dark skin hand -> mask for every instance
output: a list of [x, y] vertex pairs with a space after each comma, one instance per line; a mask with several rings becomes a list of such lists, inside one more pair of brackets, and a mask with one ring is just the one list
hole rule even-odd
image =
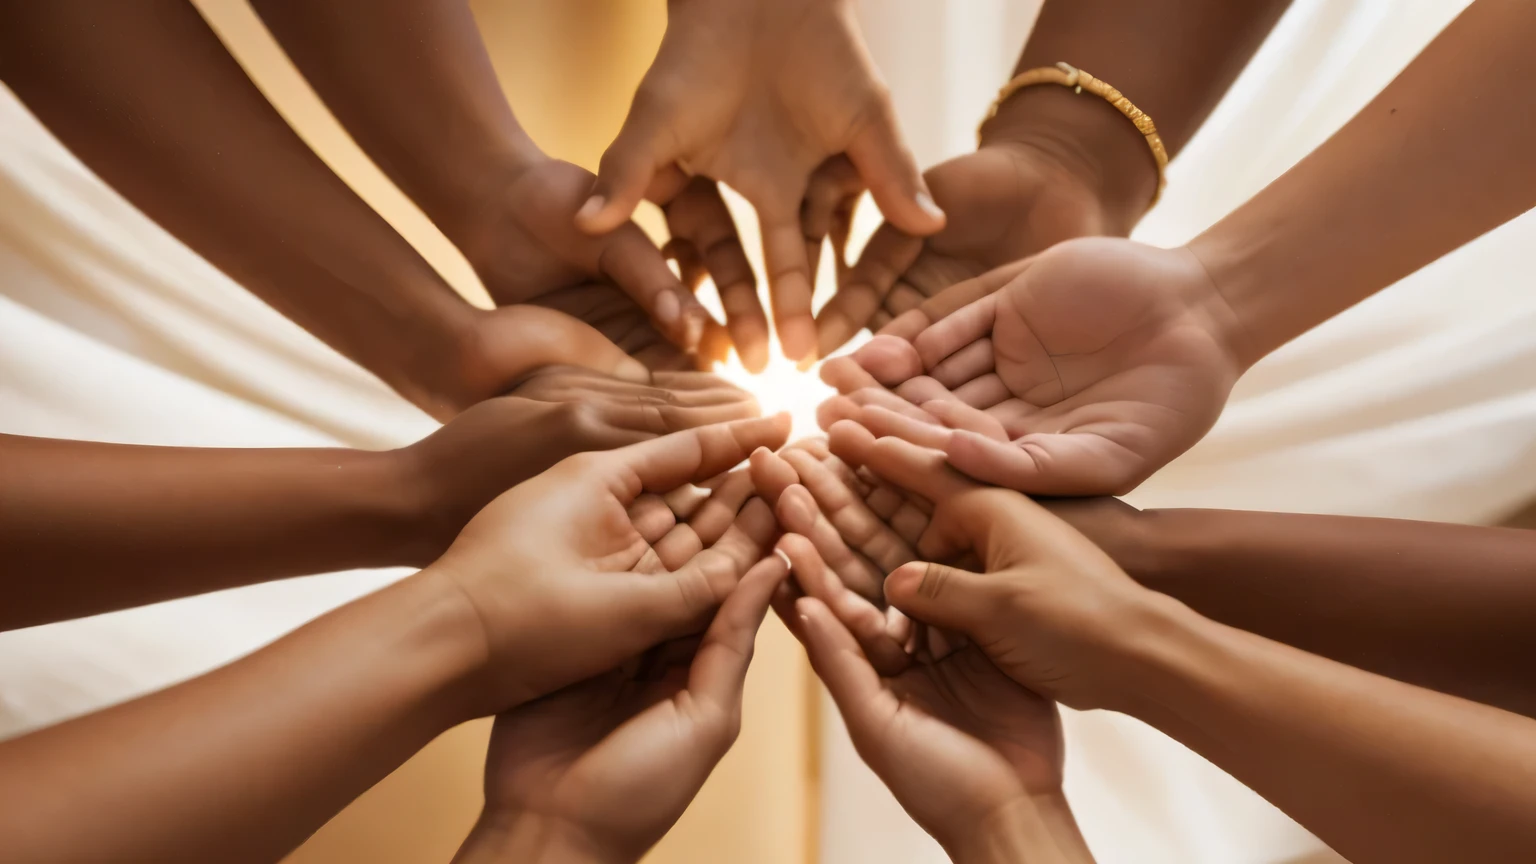
[[442, 553], [467, 521], [495, 496], [575, 453], [621, 447], [682, 429], [754, 416], [759, 412], [751, 396], [705, 373], [656, 373], [654, 387], [630, 383], [571, 367], [542, 369], [507, 396], [479, 403], [418, 444], [387, 452], [300, 448], [266, 449], [152, 447], [0, 436], [0, 544], [7, 550], [4, 580], [0, 580], [0, 630], [33, 625], [273, 579], [356, 568], [426, 564]]
[[[944, 229], [928, 238], [912, 237], [887, 224], [877, 230], [855, 265], [840, 275], [838, 293], [817, 316], [821, 356], [825, 356], [865, 326], [877, 328], [952, 285], [1074, 237], [1093, 235], [1127, 236], [1145, 212], [1156, 190], [1156, 165], [1142, 136], [1125, 117], [1099, 97], [1044, 84], [1017, 92], [986, 125], [977, 151], [942, 163], [924, 174], [935, 200], [949, 217]], [[1204, 121], [1289, 4], [1289, 0], [1230, 3], [1223, 0], [1156, 0], [1130, 4], [1114, 0], [1045, 4], [1014, 73], [1065, 61], [1111, 83], [1153, 118], [1170, 156], [1176, 155]], [[808, 237], [817, 241], [831, 234], [840, 260], [852, 207], [862, 188], [857, 175], [834, 161], [824, 165], [812, 182], [801, 221]]]
[[709, 315], [667, 267], [662, 254], [636, 224], [625, 221], [599, 236], [584, 235], [572, 222], [597, 178], [587, 170], [544, 154], [522, 130], [502, 90], [468, 4], [459, 0], [335, 0], [321, 4], [286, 0], [254, 0], [253, 7], [348, 132], [465, 255], [499, 306], [533, 302], [549, 293], [596, 280], [612, 284], [636, 303], [670, 341], [688, 351], [696, 348]]
[[[66, 1], [55, 3], [13, 3], [0, 8], [0, 77], [72, 152], [141, 210], [252, 292], [440, 420], [481, 400], [504, 393], [531, 370], [554, 363], [575, 364], [643, 381], [646, 371], [582, 322], [526, 305], [482, 311], [468, 304], [304, 143], [254, 85], [192, 5], [180, 0], [152, 0], [131, 4]], [[647, 244], [664, 274], [660, 255]]]

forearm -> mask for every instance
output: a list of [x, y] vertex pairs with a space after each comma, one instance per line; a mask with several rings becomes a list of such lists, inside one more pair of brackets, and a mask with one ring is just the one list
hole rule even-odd
[[1536, 647], [1536, 532], [1415, 521], [1220, 510], [1153, 510], [1138, 515], [1136, 552], [1121, 551], [1116, 557], [1141, 584], [1174, 597], [1217, 621], [1379, 674], [1530, 715], [1536, 715], [1536, 680], [1529, 663]]
[[[1215, 0], [1157, 0], [1130, 4], [1116, 0], [1076, 0], [1045, 3], [1014, 72], [1065, 62], [1089, 72], [1115, 87], [1153, 119], [1170, 156], [1175, 155], [1200, 127], [1289, 4], [1289, 0], [1256, 0], [1239, 4]], [[1018, 92], [1002, 106], [998, 118], [987, 125], [987, 142], [1023, 139], [1049, 148], [1063, 159], [1086, 168], [1113, 209], [1129, 220], [1126, 230], [1141, 216], [1156, 190], [1156, 166], [1146, 142], [1129, 121], [1103, 99], [1044, 84]]]
[[465, 602], [423, 573], [332, 613], [245, 659], [191, 682], [0, 745], [0, 858], [15, 861], [277, 861], [346, 804], [444, 730], [472, 713], [459, 693], [480, 656], [461, 634], [479, 631]]
[[1536, 57], [1529, 49], [1529, 34], [1536, 31], [1536, 5], [1518, 0], [1479, 0], [1462, 13], [1379, 95], [1333, 137], [1254, 198], [1190, 244], [1239, 320], [1246, 363], [1251, 363], [1297, 335], [1536, 205], [1536, 91], [1526, 84], [1536, 80]]
[[401, 460], [393, 454], [337, 449], [247, 449], [150, 447], [0, 435], [0, 540], [6, 576], [0, 584], [0, 630], [45, 623], [278, 578], [348, 569], [421, 563], [422, 520]]
[[323, 4], [295, 0], [255, 0], [252, 5], [331, 110], [368, 154], [467, 255], [472, 251], [495, 196], [506, 189], [529, 162], [545, 158], [520, 127], [504, 95], [466, 0], [335, 0]]
[[0, 76], [67, 147], [140, 209], [262, 299], [438, 416], [453, 414], [443, 401], [467, 401], [454, 389], [476, 311], [453, 292], [418, 254], [310, 150], [259, 92], [190, 3], [180, 0], [152, 0], [131, 4], [68, 1], [8, 4], [0, 24]]
[[1536, 842], [1536, 721], [1364, 672], [1205, 619], [1163, 597], [1139, 633], [1124, 671], [1122, 708], [1185, 743], [1284, 810], [1352, 862], [1524, 861]]
[[484, 813], [453, 858], [452, 864], [500, 864], [513, 861], [531, 864], [633, 864], [634, 859], [608, 853], [586, 839], [575, 826], [556, 820], [527, 815]]

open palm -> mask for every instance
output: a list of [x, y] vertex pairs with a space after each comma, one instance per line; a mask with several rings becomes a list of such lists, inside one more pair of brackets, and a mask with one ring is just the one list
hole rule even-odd
[[870, 343], [860, 364], [951, 432], [918, 428], [921, 424], [884, 417], [894, 427], [875, 430], [946, 450], [953, 466], [978, 479], [1035, 494], [1060, 495], [1119, 494], [1131, 489], [1200, 439], [1213, 426], [1241, 369], [1232, 342], [1229, 311], [1198, 261], [1185, 251], [1158, 249], [1123, 240], [1085, 238], [1062, 244], [1032, 259], [1005, 287], [962, 308], [919, 333], [909, 346], [893, 337]]

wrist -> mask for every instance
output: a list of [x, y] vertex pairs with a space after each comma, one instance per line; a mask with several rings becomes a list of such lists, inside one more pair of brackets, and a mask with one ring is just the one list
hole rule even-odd
[[1116, 629], [1116, 642], [1106, 667], [1105, 698], [1096, 706], [1152, 722], [1169, 692], [1178, 689], [1192, 663], [1196, 664], [1205, 629], [1213, 623], [1173, 597], [1149, 590], [1133, 616]]
[[501, 704], [495, 695], [497, 688], [486, 677], [492, 666], [491, 643], [479, 610], [454, 577], [430, 565], [399, 584], [410, 593], [423, 653], [433, 657], [433, 701], [446, 721], [445, 729], [470, 720], [491, 715], [512, 706]]
[[957, 841], [941, 844], [955, 864], [1066, 864], [1091, 861], [1064, 794], [1059, 791], [1043, 795], [1032, 795], [1012, 801], [965, 828]]
[[454, 860], [455, 864], [472, 864], [514, 861], [532, 864], [634, 864], [638, 856], [615, 853], [592, 841], [580, 828], [565, 821], [526, 813], [505, 814], [486, 811], [482, 814]]
[[1219, 297], [1230, 325], [1233, 344], [1243, 370], [1249, 368], [1260, 359], [1317, 322], [1296, 320], [1298, 313], [1304, 315], [1306, 311], [1296, 304], [1297, 292], [1288, 290], [1273, 290], [1271, 268], [1263, 259], [1277, 232], [1264, 232], [1267, 239], [1250, 239], [1243, 231], [1227, 230], [1228, 219], [1190, 241], [1185, 248], [1203, 267], [1215, 293]]
[[996, 115], [983, 128], [980, 147], [1021, 148], [1057, 168], [1063, 178], [1079, 185], [1097, 204], [1103, 215], [1106, 234], [1127, 236], [1146, 211], [1158, 188], [1157, 166], [1144, 137], [1128, 119], [1103, 99], [1055, 85], [1038, 85], [1018, 91], [1000, 106]]

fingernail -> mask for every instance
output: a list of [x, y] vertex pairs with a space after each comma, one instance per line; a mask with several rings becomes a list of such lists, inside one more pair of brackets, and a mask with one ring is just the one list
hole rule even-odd
[[916, 203], [929, 215], [937, 219], [945, 219], [945, 212], [939, 207], [927, 191], [920, 191], [915, 197]]
[[742, 363], [749, 372], [753, 374], [761, 373], [766, 367], [768, 363], [768, 352], [766, 344], [761, 342], [751, 344], [745, 347], [737, 346], [737, 350]]
[[803, 372], [809, 371], [820, 359], [817, 351], [813, 349], [800, 360], [797, 362], [796, 367], [798, 371]]
[[593, 195], [583, 204], [577, 214], [577, 218], [588, 219], [595, 217], [602, 210], [606, 203], [605, 197], [599, 195]]
[[782, 549], [776, 548], [773, 551], [775, 556], [782, 560], [786, 568], [792, 570], [793, 566], [789, 557]]
[[665, 291], [657, 297], [655, 305], [655, 314], [658, 321], [669, 328], [676, 324], [681, 313], [681, 306], [677, 296], [669, 291]]

